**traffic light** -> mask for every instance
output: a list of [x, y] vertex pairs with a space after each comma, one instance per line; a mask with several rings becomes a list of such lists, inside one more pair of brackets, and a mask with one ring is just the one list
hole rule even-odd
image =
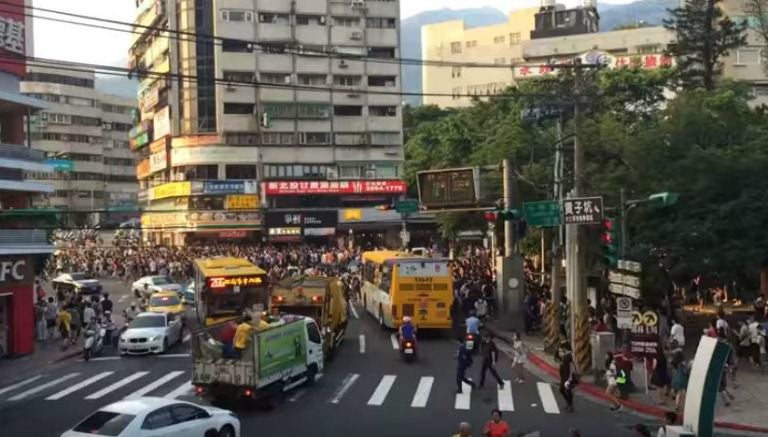
[[603, 255], [610, 267], [617, 267], [621, 249], [620, 247], [621, 243], [620, 231], [618, 222], [612, 218], [606, 218], [602, 223], [602, 230], [601, 237], [604, 255]]
[[495, 211], [497, 218], [503, 221], [509, 221], [518, 220], [523, 218], [522, 212], [518, 209], [505, 209], [501, 202], [497, 202], [496, 206]]

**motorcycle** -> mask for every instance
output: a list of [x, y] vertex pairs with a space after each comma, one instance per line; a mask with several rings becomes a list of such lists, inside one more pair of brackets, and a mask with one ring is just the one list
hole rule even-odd
[[100, 353], [104, 346], [104, 340], [106, 333], [105, 327], [97, 323], [96, 326], [89, 326], [85, 332], [85, 341], [83, 349], [83, 357], [86, 362], [92, 357]]
[[415, 339], [411, 340], [403, 340], [401, 336], [400, 341], [400, 350], [402, 355], [406, 362], [411, 362], [416, 359], [417, 352]]
[[465, 336], [465, 347], [467, 351], [473, 352], [474, 350], [475, 342], [477, 339], [475, 335], [468, 332]]

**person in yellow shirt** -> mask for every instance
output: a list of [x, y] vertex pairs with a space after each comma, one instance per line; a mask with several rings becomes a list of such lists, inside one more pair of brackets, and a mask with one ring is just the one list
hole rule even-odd
[[56, 326], [58, 327], [61, 337], [63, 341], [61, 346], [66, 347], [71, 341], [71, 323], [72, 317], [67, 307], [63, 307], [59, 309], [57, 315]]
[[247, 348], [251, 340], [251, 335], [256, 329], [251, 323], [252, 319], [249, 314], [244, 315], [241, 323], [237, 326], [233, 341], [234, 350], [237, 357], [240, 358], [243, 350]]

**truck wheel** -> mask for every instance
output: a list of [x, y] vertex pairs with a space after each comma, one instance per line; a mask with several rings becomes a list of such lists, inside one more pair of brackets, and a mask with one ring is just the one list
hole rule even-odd
[[312, 364], [308, 367], [306, 375], [307, 379], [305, 383], [306, 386], [312, 386], [315, 384], [318, 371], [317, 366], [316, 364]]
[[336, 349], [335, 340], [332, 334], [331, 335], [326, 337], [326, 341], [328, 345], [328, 350], [327, 357], [326, 357], [328, 361], [333, 361], [334, 357], [335, 359], [335, 355]]
[[380, 305], [379, 310], [378, 319], [381, 329], [385, 330], [387, 328], [386, 327], [383, 314], [383, 309]]

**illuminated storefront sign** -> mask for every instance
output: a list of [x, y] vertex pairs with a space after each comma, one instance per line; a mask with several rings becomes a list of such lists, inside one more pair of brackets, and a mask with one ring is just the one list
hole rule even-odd
[[191, 196], [192, 189], [191, 182], [187, 181], [182, 182], [175, 182], [164, 184], [150, 189], [150, 200], [154, 200], [172, 197]]
[[194, 212], [150, 213], [142, 214], [142, 226], [146, 228], [171, 228], [175, 227], [179, 228], [218, 227], [260, 227], [263, 221], [261, 212], [206, 211], [196, 211]]
[[400, 180], [362, 180], [360, 181], [303, 181], [269, 182], [265, 183], [265, 191], [266, 195], [278, 196], [281, 195], [316, 195], [320, 194], [331, 195], [362, 194], [398, 194], [405, 193], [407, 188], [406, 183]]
[[136, 169], [137, 179], [143, 179], [147, 177], [150, 173], [150, 166], [149, 159], [144, 159], [138, 163]]
[[153, 134], [155, 139], [159, 139], [163, 138], [171, 133], [170, 116], [170, 106], [165, 106], [164, 108], [156, 112], [153, 117]]
[[229, 210], [258, 209], [260, 204], [258, 195], [227, 195], [225, 202], [225, 208]]
[[215, 277], [207, 279], [209, 288], [217, 289], [235, 286], [247, 286], [260, 285], [264, 282], [261, 276], [241, 276], [237, 277]]

